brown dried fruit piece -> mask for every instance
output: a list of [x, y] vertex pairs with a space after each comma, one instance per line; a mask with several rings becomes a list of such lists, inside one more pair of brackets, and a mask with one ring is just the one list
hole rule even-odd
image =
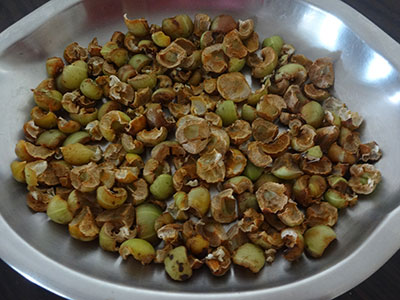
[[362, 144], [359, 146], [360, 154], [360, 160], [364, 162], [373, 161], [377, 161], [381, 158], [382, 154], [382, 152], [378, 145], [374, 140], [373, 142]]
[[226, 171], [224, 162], [222, 154], [217, 151], [218, 150], [213, 149], [213, 150], [200, 156], [201, 157], [197, 160], [196, 167], [196, 171], [199, 177], [208, 183], [212, 183], [221, 182], [224, 180]]
[[301, 91], [300, 87], [297, 85], [290, 85], [286, 91], [283, 97], [287, 105], [288, 110], [293, 113], [297, 113], [300, 112], [301, 107], [308, 102], [308, 100], [303, 94]]
[[328, 157], [324, 156], [322, 158], [317, 161], [307, 161], [306, 159], [302, 159], [300, 166], [303, 171], [308, 174], [315, 175], [327, 175], [331, 173], [332, 169], [332, 163]]
[[313, 84], [308, 84], [304, 86], [304, 92], [306, 95], [308, 97], [315, 100], [320, 101], [327, 99], [329, 97], [329, 93], [325, 90], [316, 88]]
[[268, 154], [272, 157], [276, 157], [282, 154], [289, 148], [290, 144], [290, 137], [289, 133], [285, 132], [285, 133], [280, 134], [275, 140], [269, 143], [263, 145], [263, 151]]
[[225, 156], [226, 178], [230, 178], [241, 174], [245, 168], [247, 163], [247, 159], [245, 156], [240, 150], [231, 148], [227, 152]]
[[314, 144], [314, 139], [316, 135], [316, 133], [315, 129], [311, 126], [307, 124], [301, 126], [300, 130], [298, 135], [293, 137], [291, 141], [291, 145], [294, 150], [299, 152], [303, 152], [315, 145]]
[[257, 190], [256, 195], [259, 206], [263, 213], [276, 213], [284, 208], [288, 201], [288, 197], [286, 194], [286, 185], [272, 182], [265, 183]]
[[284, 229], [281, 233], [281, 237], [284, 243], [287, 248], [284, 253], [284, 257], [289, 261], [295, 261], [300, 258], [304, 250], [304, 239], [302, 234], [298, 230], [291, 228], [286, 228], [288, 229]]
[[23, 140], [21, 140], [16, 144], [15, 151], [15, 152], [19, 159], [23, 161], [33, 161], [38, 159], [42, 159], [44, 160], [54, 155], [55, 151], [42, 146], [36, 146], [30, 143]]
[[195, 116], [189, 115], [185, 116], [178, 120], [177, 125], [177, 129], [175, 135], [177, 140], [188, 153], [195, 154], [200, 153], [207, 145], [210, 135], [210, 130], [207, 121], [201, 118]]
[[226, 129], [229, 136], [232, 142], [237, 145], [241, 144], [250, 139], [252, 132], [250, 125], [247, 121], [241, 120], [237, 120]]
[[222, 73], [227, 70], [228, 66], [228, 64], [227, 59], [223, 50], [223, 45], [219, 43], [214, 45], [206, 47], [202, 52], [201, 56], [201, 60], [203, 65], [204, 70], [207, 72]]
[[236, 58], [240, 59], [246, 57], [248, 52], [247, 48], [244, 46], [240, 37], [239, 32], [235, 29], [227, 33], [224, 37], [223, 44], [223, 48], [226, 55], [231, 58]]
[[303, 212], [299, 210], [296, 203], [291, 201], [289, 201], [284, 207], [277, 215], [282, 222], [286, 225], [290, 227], [292, 227], [297, 226], [302, 224], [304, 220], [304, 216]]
[[334, 82], [334, 73], [332, 60], [330, 58], [326, 57], [327, 58], [320, 58], [315, 61], [311, 66], [309, 70], [309, 77], [312, 83], [319, 88], [324, 89], [326, 89], [332, 86]]
[[357, 164], [350, 167], [350, 171], [351, 177], [348, 183], [351, 188], [355, 193], [362, 194], [369, 194], [373, 192], [378, 184], [380, 183], [381, 179], [381, 175], [380, 171], [376, 169], [376, 167], [370, 164]]
[[231, 256], [228, 250], [223, 246], [219, 246], [218, 248], [211, 253], [205, 258], [205, 262], [206, 264], [209, 268], [213, 275], [218, 276], [222, 276], [230, 269], [231, 263]]
[[212, 198], [211, 203], [211, 214], [215, 221], [222, 223], [230, 223], [237, 219], [236, 200], [233, 195], [233, 189], [229, 188], [222, 191]]
[[76, 189], [82, 192], [91, 192], [95, 190], [100, 184], [100, 170], [96, 164], [91, 161], [89, 164], [73, 168], [70, 173], [72, 186]]
[[74, 42], [73, 42], [66, 47], [64, 51], [64, 59], [69, 63], [71, 63], [77, 60], [82, 60], [86, 61], [88, 57], [88, 53], [87, 49], [84, 48], [79, 45], [78, 43]]
[[242, 219], [239, 220], [238, 225], [239, 229], [246, 233], [252, 233], [258, 231], [258, 230], [262, 225], [264, 221], [264, 215], [260, 213], [258, 213], [255, 209], [251, 208], [249, 208], [245, 211], [244, 211]]
[[287, 180], [294, 179], [300, 177], [303, 173], [300, 169], [297, 162], [297, 158], [295, 155], [288, 153], [284, 153], [283, 155], [277, 158], [274, 162], [272, 170], [271, 169], [272, 174], [279, 178]]
[[223, 155], [229, 150], [230, 143], [230, 139], [228, 133], [224, 130], [218, 127], [212, 126], [210, 128], [210, 134], [209, 141], [206, 148], [203, 152], [209, 152], [215, 149], [216, 150]]
[[257, 141], [253, 142], [250, 142], [247, 148], [247, 152], [249, 160], [256, 166], [259, 167], [265, 168], [271, 165], [272, 161], [273, 161], [270, 155], [267, 154], [264, 149], [264, 143]]
[[319, 175], [312, 175], [314, 176], [307, 175], [303, 175], [296, 180], [293, 186], [293, 194], [296, 201], [300, 204], [306, 207], [313, 203], [318, 202], [326, 190], [327, 188], [327, 184], [325, 178]]
[[322, 202], [314, 204], [307, 208], [306, 213], [306, 222], [309, 227], [312, 227], [318, 225], [322, 225], [333, 226], [336, 224], [338, 217], [338, 209], [327, 202]]
[[264, 118], [256, 118], [252, 123], [252, 130], [253, 136], [256, 141], [260, 141], [266, 143], [272, 142], [278, 134], [279, 130], [278, 126], [271, 122], [263, 119]]
[[91, 241], [98, 237], [99, 229], [97, 226], [93, 215], [89, 207], [85, 206], [77, 216], [70, 222], [68, 226], [70, 234], [73, 238], [83, 241]]
[[235, 102], [240, 102], [245, 100], [249, 97], [251, 93], [251, 89], [243, 74], [239, 72], [233, 72], [231, 73], [224, 74], [218, 77], [217, 82], [217, 87], [219, 92], [223, 98], [227, 100], [231, 100]]
[[263, 96], [258, 103], [256, 107], [257, 115], [267, 120], [272, 122], [278, 118], [281, 113], [283, 109], [287, 108], [286, 102], [283, 99], [283, 98], [277, 95], [272, 94], [268, 94], [268, 95]]
[[187, 56], [187, 53], [184, 48], [183, 48], [175, 42], [174, 42], [169, 45], [169, 46], [157, 53], [156, 58], [157, 62], [162, 66], [171, 69], [179, 66]]

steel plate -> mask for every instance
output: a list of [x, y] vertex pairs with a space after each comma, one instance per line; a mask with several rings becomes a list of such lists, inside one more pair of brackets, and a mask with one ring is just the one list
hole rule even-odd
[[[281, 0], [260, 0], [146, 1], [59, 1], [47, 3], [0, 34], [0, 113], [0, 163], [0, 234], [1, 238], [0, 257], [25, 276], [57, 294], [76, 299], [121, 299], [132, 297], [139, 299], [280, 299], [326, 299], [334, 297], [355, 286], [379, 268], [400, 246], [400, 212], [398, 197], [400, 190], [400, 86], [400, 46], [381, 30], [353, 9], [337, 0], [315, 0], [303, 1]], [[22, 136], [21, 126], [27, 120], [33, 103], [31, 91], [46, 75], [44, 65], [46, 58], [60, 55], [66, 45], [73, 41], [86, 45], [96, 35], [102, 45], [115, 30], [125, 31], [122, 16], [126, 11], [131, 18], [144, 17], [153, 23], [160, 23], [162, 18], [184, 12], [193, 15], [200, 11], [214, 16], [221, 13], [227, 13], [241, 19], [252, 18], [256, 21], [256, 28], [261, 37], [278, 34], [311, 59], [324, 56], [333, 57], [336, 73], [335, 94], [366, 119], [362, 132], [362, 141], [377, 140], [385, 155], [377, 165], [383, 175], [383, 181], [373, 195], [361, 199], [356, 207], [342, 211], [336, 228], [338, 239], [328, 250], [323, 259], [316, 260], [305, 257], [293, 265], [280, 258], [273, 264], [264, 268], [260, 274], [255, 275], [235, 267], [222, 278], [215, 278], [205, 269], [196, 272], [190, 282], [180, 283], [170, 281], [160, 265], [142, 266], [132, 259], [124, 262], [115, 255], [102, 251], [95, 243], [81, 243], [70, 238], [66, 227], [50, 222], [44, 214], [33, 214], [25, 204], [25, 187], [12, 179], [9, 168], [10, 162], [15, 159], [14, 145]]]

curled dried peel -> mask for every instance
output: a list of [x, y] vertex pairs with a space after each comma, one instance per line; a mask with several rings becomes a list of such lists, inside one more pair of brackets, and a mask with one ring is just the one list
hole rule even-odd
[[186, 151], [192, 154], [196, 154], [200, 152], [207, 146], [208, 140], [210, 136], [210, 130], [206, 120], [201, 118], [189, 115], [190, 116], [185, 116], [178, 120], [177, 127], [175, 134], [176, 139], [182, 146]]
[[222, 191], [212, 198], [211, 203], [211, 214], [215, 221], [222, 223], [230, 223], [237, 219], [236, 200], [233, 195], [233, 189], [229, 188]]
[[308, 161], [305, 159], [302, 160], [300, 165], [302, 170], [306, 173], [308, 174], [315, 175], [327, 175], [331, 173], [332, 169], [332, 163], [331, 161], [328, 157], [324, 156], [322, 158], [317, 161]]
[[44, 160], [49, 158], [55, 154], [55, 151], [42, 146], [36, 146], [31, 143], [27, 142], [23, 140], [21, 140], [16, 144], [15, 151], [15, 152], [18, 157], [19, 158], [24, 161], [31, 161], [39, 159], [43, 159]]
[[330, 97], [323, 101], [323, 107], [325, 111], [329, 111], [335, 113], [340, 119], [342, 124], [352, 130], [356, 129], [360, 127], [363, 121], [363, 119], [357, 112], [353, 112], [347, 108], [347, 106], [340, 100], [334, 97]]
[[281, 237], [287, 248], [285, 252], [284, 256], [287, 260], [292, 261], [299, 259], [303, 252], [305, 247], [303, 235], [298, 230], [290, 228], [286, 228], [288, 229], [284, 229], [281, 233]]
[[374, 141], [369, 143], [363, 144], [361, 144], [359, 148], [360, 152], [360, 160], [364, 162], [373, 161], [377, 161], [381, 158], [382, 154], [382, 152], [378, 144]]
[[292, 138], [291, 143], [292, 148], [298, 152], [302, 152], [314, 146], [314, 139], [316, 135], [317, 135], [315, 129], [311, 126], [306, 124], [301, 127], [298, 135]]
[[[269, 47], [264, 47], [261, 51], [262, 60], [255, 54], [251, 54], [248, 58], [248, 62], [252, 68], [252, 76], [256, 78], [263, 78], [272, 73], [278, 63], [278, 57], [276, 53], [273, 48]], [[255, 52], [248, 48], [249, 53]], [[254, 32], [253, 34], [252, 36], [254, 36]], [[258, 49], [258, 43], [257, 46]]]
[[243, 218], [239, 220], [238, 225], [238, 226], [243, 232], [248, 233], [253, 233], [259, 230], [260, 226], [262, 226], [264, 219], [264, 215], [260, 213], [258, 213], [255, 209], [251, 208], [248, 208], [243, 214]]
[[334, 75], [333, 64], [331, 59], [326, 57], [327, 58], [321, 58], [316, 60], [311, 66], [309, 70], [309, 77], [312, 83], [319, 88], [324, 89], [328, 88], [332, 86], [334, 82]]
[[229, 178], [236, 176], [242, 173], [245, 168], [247, 163], [247, 159], [246, 157], [240, 150], [236, 149], [229, 149], [226, 154], [225, 157], [226, 177]]
[[228, 133], [224, 130], [220, 128], [211, 125], [210, 130], [210, 134], [209, 141], [206, 148], [205, 148], [204, 152], [209, 152], [215, 149], [216, 150], [223, 155], [229, 150], [230, 146], [230, 139]]
[[273, 157], [280, 156], [278, 155], [282, 154], [289, 148], [290, 144], [290, 136], [288, 132], [280, 134], [274, 141], [263, 145], [263, 151]]
[[351, 188], [355, 192], [359, 194], [369, 194], [373, 192], [378, 184], [380, 183], [381, 179], [381, 175], [380, 171], [376, 169], [376, 167], [370, 164], [357, 164], [350, 167], [350, 171], [351, 177], [348, 183]]
[[314, 204], [307, 208], [306, 213], [306, 222], [308, 226], [312, 227], [318, 225], [322, 225], [333, 226], [336, 224], [338, 217], [338, 209], [330, 204], [326, 202], [320, 202], [322, 203], [318, 203]]
[[280, 115], [283, 109], [285, 109], [287, 106], [283, 98], [278, 95], [273, 94], [270, 94], [263, 96], [257, 104], [256, 109], [258, 117], [259, 116], [264, 119], [272, 122], [277, 119]]
[[202, 64], [204, 69], [206, 72], [223, 73], [228, 67], [228, 63], [224, 53], [222, 44], [219, 43], [214, 45], [206, 47], [202, 52], [201, 57]]
[[96, 164], [91, 161], [89, 164], [77, 167], [74, 167], [71, 171], [71, 182], [73, 187], [78, 190], [82, 192], [91, 192], [95, 190], [99, 186], [100, 182], [100, 170]]
[[288, 202], [285, 206], [277, 215], [282, 222], [286, 225], [292, 227], [303, 224], [304, 219], [304, 215], [302, 211], [300, 211], [295, 202]]
[[247, 121], [243, 120], [236, 120], [235, 122], [230, 125], [227, 129], [228, 134], [233, 143], [237, 145], [241, 144], [245, 142], [250, 139], [252, 133], [250, 125]]
[[276, 213], [284, 208], [288, 201], [288, 197], [286, 194], [286, 185], [272, 182], [268, 182], [259, 187], [256, 193], [257, 201], [262, 212]]
[[113, 142], [117, 137], [117, 133], [122, 130], [128, 125], [131, 120], [126, 114], [120, 111], [113, 110], [113, 111], [108, 112], [101, 118], [99, 126], [101, 132], [105, 139], [111, 142]]
[[93, 214], [91, 210], [88, 206], [85, 206], [77, 216], [70, 222], [68, 226], [70, 234], [73, 238], [83, 241], [91, 241], [95, 239], [98, 235], [99, 229], [95, 222]]
[[109, 91], [109, 97], [110, 99], [120, 103], [127, 106], [134, 100], [134, 90], [131, 85], [124, 82], [119, 81], [112, 85]]
[[256, 141], [260, 141], [265, 143], [269, 143], [273, 141], [277, 135], [279, 131], [279, 130], [278, 126], [271, 122], [263, 119], [264, 118], [256, 118], [252, 123], [252, 132], [253, 136]]
[[231, 100], [235, 102], [240, 102], [245, 100], [249, 97], [251, 93], [251, 89], [243, 74], [239, 72], [234, 72], [230, 73], [224, 74], [218, 77], [217, 82], [217, 88], [222, 97], [227, 100]]
[[247, 152], [249, 160], [256, 166], [259, 167], [265, 168], [271, 165], [273, 161], [270, 155], [267, 154], [264, 149], [264, 144], [261, 142], [257, 141], [255, 142], [250, 142], [247, 148]]
[[187, 56], [187, 53], [183, 47], [174, 42], [169, 45], [169, 46], [157, 53], [157, 54], [156, 58], [158, 63], [162, 66], [168, 68], [174, 68], [180, 65]]
[[228, 33], [224, 36], [223, 45], [224, 51], [227, 56], [231, 58], [233, 57], [236, 58], [243, 58], [247, 56], [248, 51], [246, 47], [243, 44], [238, 31], [235, 29]]
[[222, 276], [230, 269], [231, 263], [231, 255], [227, 249], [223, 246], [219, 246], [218, 248], [208, 255], [206, 256], [205, 261], [206, 264], [209, 268], [213, 275], [218, 276]]
[[209, 183], [214, 183], [223, 181], [225, 177], [226, 171], [224, 162], [222, 154], [217, 151], [218, 150], [213, 149], [213, 150], [200, 156], [201, 157], [197, 160], [196, 167], [196, 172], [200, 178]]

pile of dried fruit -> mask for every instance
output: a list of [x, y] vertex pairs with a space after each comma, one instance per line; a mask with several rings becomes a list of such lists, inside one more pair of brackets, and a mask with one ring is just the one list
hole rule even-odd
[[[163, 20], [162, 26], [148, 24], [144, 19], [130, 20], [125, 17], [128, 33], [114, 32], [110, 41], [99, 47], [96, 37], [85, 48], [74, 42], [63, 51], [66, 63], [59, 57], [49, 58], [46, 63], [49, 78], [41, 82], [33, 92], [36, 105], [31, 112], [31, 120], [24, 124], [25, 139], [18, 142], [15, 151], [20, 160], [11, 164], [13, 176], [28, 187], [27, 203], [32, 210], [45, 212], [53, 222], [67, 224], [72, 237], [84, 241], [98, 239], [103, 250], [119, 252], [124, 259], [131, 255], [143, 263], [164, 263], [166, 271], [176, 281], [190, 278], [193, 270], [205, 264], [214, 275], [221, 276], [229, 270], [232, 262], [256, 272], [261, 270], [266, 262], [273, 263], [276, 252], [282, 249], [287, 260], [294, 261], [302, 256], [304, 249], [313, 257], [319, 257], [336, 235], [332, 228], [337, 222], [338, 210], [357, 203], [357, 194], [371, 194], [381, 179], [380, 172], [368, 162], [377, 161], [382, 155], [376, 142], [362, 144], [357, 130], [363, 119], [350, 110], [339, 100], [331, 96], [329, 90], [334, 82], [333, 64], [327, 57], [311, 61], [277, 36], [266, 38], [261, 47], [252, 19], [236, 22], [231, 16], [221, 15], [212, 20], [206, 14], [197, 14], [193, 22], [186, 14]], [[241, 69], [249, 69], [254, 79], [261, 82], [261, 88], [253, 92]], [[232, 224], [227, 231], [225, 224]]]

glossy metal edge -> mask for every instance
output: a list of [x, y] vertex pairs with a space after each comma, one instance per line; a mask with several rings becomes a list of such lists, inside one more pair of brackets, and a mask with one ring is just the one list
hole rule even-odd
[[[113, 284], [92, 278], [86, 275], [70, 269], [52, 260], [33, 248], [12, 230], [0, 214], [0, 234], [6, 242], [0, 249], [0, 257], [17, 271], [30, 280], [43, 287], [61, 296], [78, 299], [116, 299], [135, 296], [141, 299], [240, 299], [248, 298], [257, 299], [283, 299], [295, 296], [299, 299], [326, 299], [335, 297], [350, 289], [365, 279], [373, 273], [391, 257], [400, 247], [400, 232], [395, 229], [400, 227], [400, 206], [385, 217], [369, 237], [355, 252], [337, 265], [308, 278], [285, 285], [273, 288], [251, 292], [246, 292], [211, 294], [175, 293], [141, 289]], [[400, 45], [370, 21], [352, 8], [338, 0], [306, 0], [305, 2], [334, 15], [340, 19], [357, 35], [398, 69], [400, 69]], [[5, 49], [40, 26], [46, 19], [81, 1], [77, 0], [68, 1], [52, 0], [25, 17], [4, 31], [0, 35], [0, 50]], [[47, 272], [38, 273], [37, 270], [43, 270], [45, 265]], [[29, 30], [22, 24], [30, 24]]]

